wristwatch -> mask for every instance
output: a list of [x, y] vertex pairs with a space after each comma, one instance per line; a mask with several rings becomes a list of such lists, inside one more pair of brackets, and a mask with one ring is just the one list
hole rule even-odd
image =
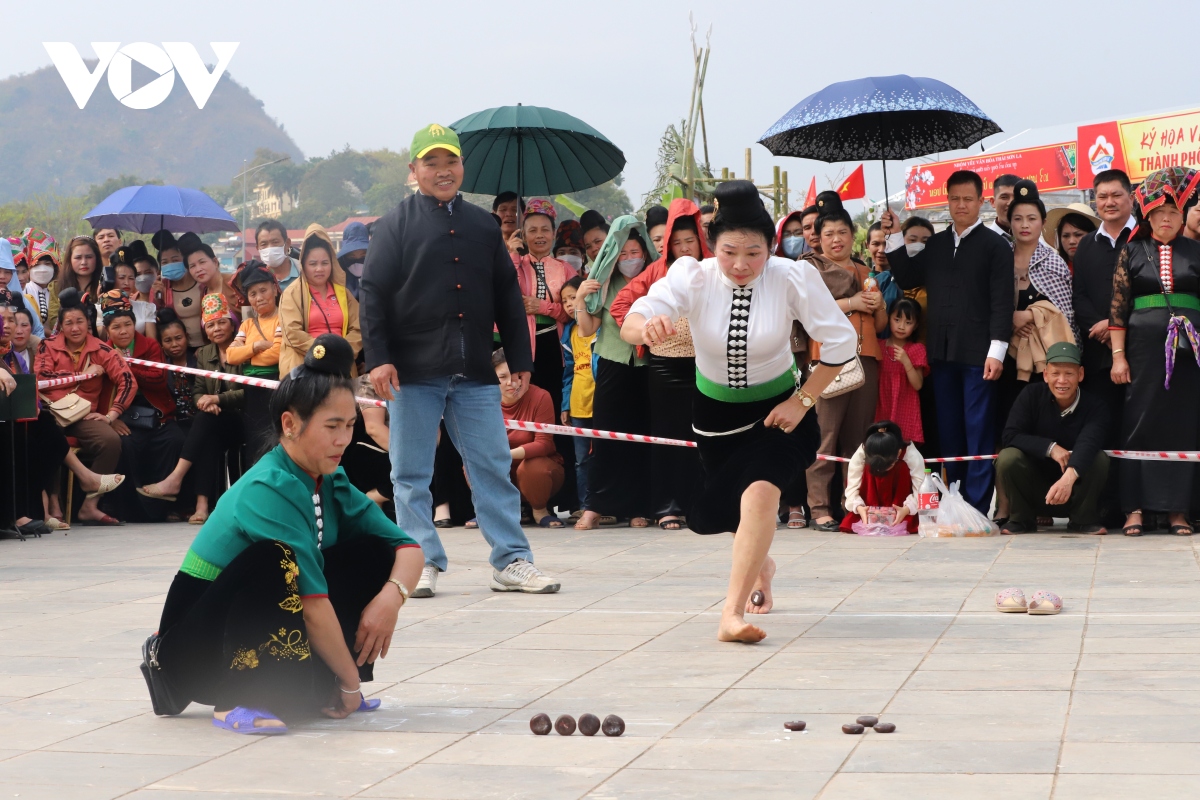
[[394, 584], [397, 588], [402, 598], [402, 601], [405, 602], [409, 599], [410, 593], [403, 583], [396, 579], [389, 578], [387, 582]]
[[801, 405], [806, 409], [812, 408], [815, 404], [815, 399], [803, 389], [797, 389], [797, 395], [800, 400]]

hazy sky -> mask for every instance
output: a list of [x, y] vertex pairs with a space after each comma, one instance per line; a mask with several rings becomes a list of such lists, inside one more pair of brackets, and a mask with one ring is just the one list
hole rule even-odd
[[[149, 2], [114, 0], [107, 2], [48, 2], [33, 13], [53, 20], [45, 24], [11, 24], [0, 52], [0, 77], [51, 64], [42, 41], [70, 41], [91, 58], [90, 41], [192, 41], [206, 60], [215, 61], [208, 41], [240, 41], [228, 72], [265, 103], [266, 112], [284, 124], [305, 155], [321, 155], [348, 144], [354, 148], [405, 147], [416, 128], [433, 121], [448, 123], [482, 108], [519, 103], [554, 107], [585, 120], [624, 149], [628, 190], [635, 199], [649, 187], [660, 133], [686, 114], [692, 74], [688, 13], [693, 11], [701, 35], [712, 25], [712, 50], [705, 97], [710, 159], [715, 169], [727, 165], [743, 178], [744, 149], [752, 146], [755, 178], [764, 183], [774, 162], [788, 170], [792, 190], [803, 191], [814, 173], [820, 188], [847, 166], [772, 157], [755, 141], [771, 124], [804, 97], [832, 82], [871, 75], [907, 74], [942, 79], [970, 97], [1008, 132], [1095, 119], [1122, 117], [1196, 104], [1183, 79], [1144, 78], [1134, 44], [1150, 35], [1139, 31], [1146, 21], [1115, 0], [979, 3], [860, 0], [846, 3], [638, 0], [527, 3], [287, 0], [283, 2]], [[874, 163], [867, 168], [868, 193], [882, 196], [881, 169]], [[903, 167], [889, 169], [890, 191], [901, 188]]]

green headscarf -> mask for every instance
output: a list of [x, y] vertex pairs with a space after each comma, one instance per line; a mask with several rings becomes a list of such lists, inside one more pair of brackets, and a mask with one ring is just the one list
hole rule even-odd
[[657, 260], [658, 254], [647, 233], [645, 225], [634, 215], [623, 215], [614, 220], [593, 264], [588, 273], [588, 277], [601, 283], [601, 290], [586, 297], [585, 303], [588, 313], [594, 316], [598, 316], [608, 291], [608, 286], [620, 253], [633, 231], [637, 231], [647, 250], [646, 266]]

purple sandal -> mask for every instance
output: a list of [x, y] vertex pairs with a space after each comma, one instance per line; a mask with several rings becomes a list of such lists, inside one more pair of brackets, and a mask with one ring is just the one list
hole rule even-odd
[[361, 698], [361, 702], [357, 712], [372, 712], [378, 710], [381, 705], [381, 700], [376, 698], [367, 699], [364, 694]]
[[255, 721], [260, 719], [282, 721], [274, 715], [264, 710], [238, 706], [228, 712], [224, 721], [213, 717], [213, 726], [242, 735], [281, 735], [289, 732], [286, 726], [255, 727]]

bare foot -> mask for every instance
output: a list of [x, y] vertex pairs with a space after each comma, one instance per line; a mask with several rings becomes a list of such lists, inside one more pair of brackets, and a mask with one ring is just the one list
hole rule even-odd
[[592, 530], [598, 527], [600, 515], [596, 511], [585, 510], [573, 527], [577, 530]]
[[[254, 720], [254, 728], [286, 727], [281, 720], [258, 718]], [[214, 711], [214, 717], [223, 723], [230, 711], [218, 712]]]
[[723, 613], [718, 632], [718, 641], [733, 642], [756, 643], [766, 638], [766, 633], [760, 628], [745, 621], [741, 614], [727, 612]]
[[649, 527], [650, 523], [648, 519], [644, 517], [633, 517], [630, 521], [630, 528], [644, 528]]
[[182, 480], [173, 480], [169, 477], [162, 481], [141, 487], [142, 489], [152, 495], [165, 496], [177, 496], [180, 492], [182, 488]]
[[746, 613], [755, 614], [766, 614], [773, 608], [773, 597], [771, 587], [771, 582], [776, 572], [776, 564], [771, 557], [767, 556], [759, 576], [755, 584], [754, 589], [762, 592], [764, 599], [762, 606], [756, 606], [752, 604], [753, 592], [747, 600], [745, 608]]

